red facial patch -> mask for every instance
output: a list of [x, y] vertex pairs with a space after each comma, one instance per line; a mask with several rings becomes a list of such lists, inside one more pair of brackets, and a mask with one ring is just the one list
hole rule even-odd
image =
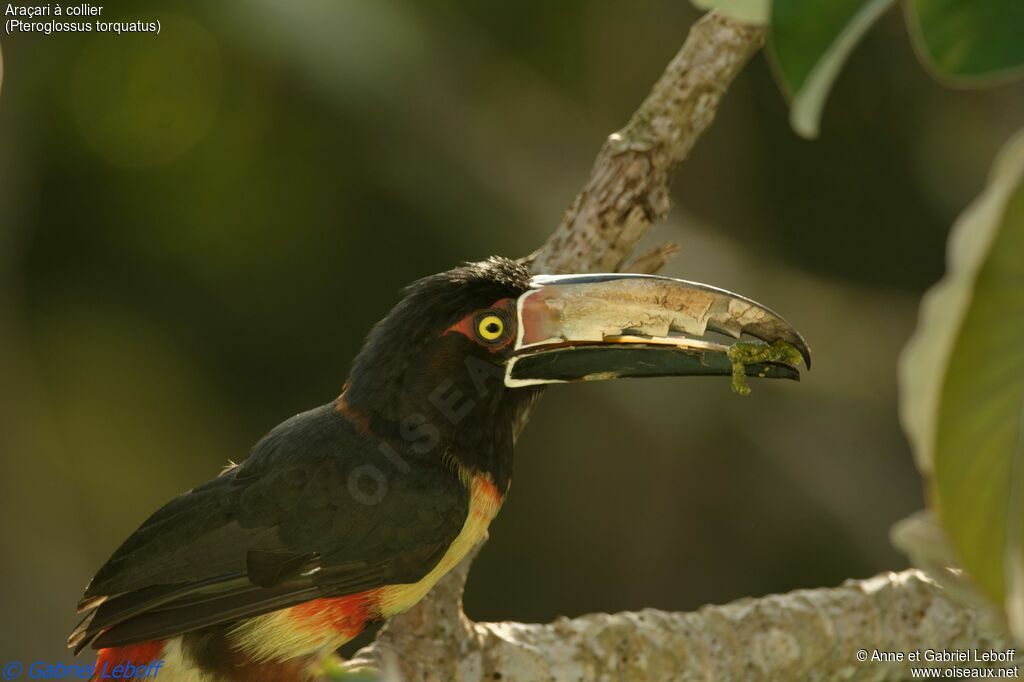
[[[510, 298], [504, 298], [497, 301], [487, 308], [475, 311], [462, 319], [445, 330], [444, 334], [453, 333], [458, 333], [493, 352], [506, 348], [515, 338], [516, 334], [515, 323], [516, 316], [515, 311], [516, 299]], [[481, 337], [476, 328], [479, 320], [489, 313], [495, 314], [502, 318], [505, 326], [502, 337], [494, 342], [489, 342]]]

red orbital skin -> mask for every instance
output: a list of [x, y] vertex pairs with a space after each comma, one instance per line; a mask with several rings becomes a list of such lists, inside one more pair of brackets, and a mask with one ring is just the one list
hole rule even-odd
[[[489, 349], [492, 353], [505, 348], [515, 339], [516, 299], [510, 298], [505, 298], [494, 302], [489, 308], [476, 311], [446, 329], [444, 333], [457, 333], [484, 347]], [[500, 342], [492, 344], [482, 341], [476, 333], [475, 326], [478, 316], [489, 311], [502, 313], [507, 327], [505, 337]]]

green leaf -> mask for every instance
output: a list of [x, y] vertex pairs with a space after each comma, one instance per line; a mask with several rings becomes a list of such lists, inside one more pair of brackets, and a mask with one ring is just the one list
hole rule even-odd
[[1024, 2], [1020, 0], [908, 0], [908, 20], [917, 50], [923, 61], [940, 77], [967, 84], [994, 79], [1006, 78], [1024, 73]]
[[790, 99], [790, 121], [794, 131], [807, 138], [817, 137], [822, 110], [829, 91], [843, 64], [857, 43], [877, 18], [892, 4], [893, 0], [776, 0], [772, 3], [771, 30], [768, 53], [781, 87]]
[[716, 10], [741, 22], [756, 25], [765, 25], [769, 22], [771, 0], [691, 0], [698, 9], [707, 10]]
[[930, 506], [941, 524], [961, 564], [982, 594], [1004, 609], [1016, 637], [1024, 639], [1024, 134], [1022, 130], [1007, 144], [993, 168], [987, 188], [962, 215], [951, 232], [946, 276], [924, 296], [919, 323], [900, 360], [900, 418], [913, 446], [918, 466], [927, 479]]

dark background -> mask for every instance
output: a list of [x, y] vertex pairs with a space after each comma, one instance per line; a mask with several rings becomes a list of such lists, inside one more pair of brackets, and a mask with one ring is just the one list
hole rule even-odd
[[[337, 396], [366, 330], [395, 303], [398, 288], [418, 277], [491, 254], [523, 255], [540, 244], [584, 181], [603, 137], [622, 125], [682, 43], [697, 14], [686, 2], [410, 0], [227, 0], [206, 6], [149, 1], [106, 6], [102, 19], [161, 18], [162, 35], [3, 36], [4, 80], [0, 101], [0, 541], [0, 656], [58, 658], [84, 584], [120, 541], [162, 502], [215, 474], [283, 418]], [[678, 174], [672, 216], [653, 236], [684, 246], [665, 273], [731, 288], [775, 307], [802, 330], [815, 351], [814, 368], [801, 385], [756, 383], [749, 399], [732, 395], [727, 380], [655, 380], [558, 387], [548, 392], [518, 446], [514, 490], [472, 572], [465, 598], [474, 619], [542, 620], [600, 610], [679, 609], [801, 587], [825, 586], [907, 565], [887, 541], [890, 524], [922, 506], [921, 486], [896, 417], [896, 359], [915, 322], [918, 297], [942, 273], [945, 236], [954, 218], [980, 189], [995, 151], [1023, 119], [1024, 91], [1019, 85], [980, 92], [946, 90], [931, 80], [913, 56], [901, 15], [894, 10], [871, 32], [835, 85], [818, 142], [800, 141], [787, 126], [787, 111], [763, 56], [757, 57], [730, 89], [715, 123]]]

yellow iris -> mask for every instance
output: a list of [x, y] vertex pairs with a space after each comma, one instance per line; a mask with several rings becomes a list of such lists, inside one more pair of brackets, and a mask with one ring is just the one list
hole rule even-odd
[[504, 322], [500, 316], [489, 314], [481, 317], [477, 323], [477, 334], [484, 340], [490, 342], [496, 341], [503, 336], [505, 327]]

